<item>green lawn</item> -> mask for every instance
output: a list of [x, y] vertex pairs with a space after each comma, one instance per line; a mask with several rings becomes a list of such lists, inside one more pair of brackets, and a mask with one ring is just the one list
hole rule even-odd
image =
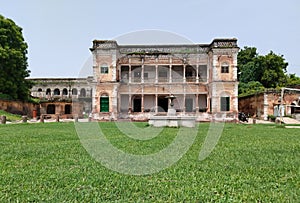
[[[155, 174], [139, 176], [119, 174], [106, 168], [92, 158], [81, 144], [73, 123], [37, 123], [35, 124], [20, 124], [0, 125], [0, 202], [132, 202], [262, 202], [299, 202], [300, 192], [300, 130], [280, 128], [273, 125], [258, 125], [226, 124], [221, 137], [216, 147], [209, 157], [203, 161], [197, 160], [209, 126], [208, 122], [200, 125], [199, 132], [193, 145], [180, 161], [168, 168]], [[178, 129], [174, 128], [165, 128], [160, 135], [153, 139], [144, 141], [130, 139], [120, 133], [114, 123], [99, 123], [103, 131], [114, 146], [131, 153], [142, 154], [152, 153], [161, 150], [172, 142]], [[145, 123], [136, 123], [140, 128], [146, 127]]]
[[0, 116], [6, 116], [6, 120], [9, 121], [18, 121], [22, 119], [22, 116], [16, 114], [12, 114], [2, 110], [0, 110]]

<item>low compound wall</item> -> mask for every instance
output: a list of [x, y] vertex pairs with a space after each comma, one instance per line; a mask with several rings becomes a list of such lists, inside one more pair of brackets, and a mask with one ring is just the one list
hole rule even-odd
[[4, 100], [0, 99], [0, 110], [2, 110], [6, 111], [10, 113], [22, 115], [26, 115], [29, 117], [33, 117], [33, 113], [35, 110], [35, 112], [39, 110], [39, 106], [40, 105], [31, 103], [19, 101], [14, 101]]

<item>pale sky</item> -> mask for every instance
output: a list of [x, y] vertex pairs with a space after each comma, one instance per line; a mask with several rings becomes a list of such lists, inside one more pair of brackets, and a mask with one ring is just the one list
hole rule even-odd
[[[163, 34], [170, 34], [170, 37], [163, 38], [167, 43], [179, 41], [183, 42], [188, 41], [195, 43], [209, 43], [215, 38], [237, 38], [239, 47], [250, 46], [257, 47], [259, 54], [265, 55], [271, 50], [277, 54], [282, 54], [289, 64], [288, 73], [295, 73], [300, 77], [300, 0], [281, 1], [277, 0], [254, 0], [250, 1], [232, 0], [180, 0], [153, 0], [149, 1], [137, 0], [109, 0], [105, 1], [97, 0], [0, 0], [0, 14], [15, 21], [23, 30], [23, 34], [28, 45], [29, 70], [32, 78], [41, 77], [78, 77], [80, 71], [84, 68], [91, 72], [92, 68], [89, 59], [91, 55], [90, 48], [94, 39], [116, 39], [121, 41], [125, 38], [124, 43], [143, 43], [137, 35], [142, 34], [145, 42], [157, 42], [157, 32], [161, 30]], [[150, 33], [144, 30], [156, 31]], [[180, 37], [172, 39], [174, 35]], [[135, 35], [131, 35], [134, 31]]]

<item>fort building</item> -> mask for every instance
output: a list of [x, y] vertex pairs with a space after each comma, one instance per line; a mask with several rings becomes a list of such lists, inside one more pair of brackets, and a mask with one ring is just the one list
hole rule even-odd
[[70, 112], [75, 101], [83, 105], [79, 112], [91, 114], [95, 120], [110, 119], [116, 120], [121, 119], [146, 120], [152, 115], [166, 114], [169, 106], [167, 96], [175, 95], [174, 106], [178, 115], [194, 115], [199, 120], [208, 120], [215, 119], [219, 113], [225, 113], [228, 120], [236, 120], [238, 108], [237, 56], [239, 49], [236, 38], [229, 39], [214, 39], [210, 44], [136, 45], [119, 45], [115, 40], [94, 40], [90, 49], [93, 59], [93, 75], [87, 78], [33, 79], [35, 84], [31, 91], [32, 96], [38, 97], [50, 102], [72, 101], [69, 107], [60, 107], [53, 111], [53, 102], [51, 111], [45, 106], [46, 113], [62, 114]]

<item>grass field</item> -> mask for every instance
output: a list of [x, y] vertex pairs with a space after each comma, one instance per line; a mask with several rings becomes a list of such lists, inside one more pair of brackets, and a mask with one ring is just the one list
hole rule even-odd
[[[154, 174], [141, 176], [125, 175], [109, 170], [93, 159], [85, 150], [78, 137], [73, 123], [38, 123], [36, 124], [24, 124], [0, 125], [0, 202], [103, 202], [219, 202], [299, 202], [300, 192], [300, 130], [280, 128], [273, 125], [258, 125], [226, 124], [221, 137], [216, 147], [209, 157], [203, 161], [198, 160], [199, 153], [209, 127], [208, 123], [200, 124], [199, 132], [194, 143], [190, 149], [179, 162], [167, 169]], [[99, 123], [112, 144], [125, 151], [132, 153], [150, 153], [162, 149], [173, 140], [178, 129], [174, 128], [165, 128], [157, 138], [146, 141], [141, 141], [130, 139], [120, 133], [114, 123]], [[145, 123], [136, 123], [141, 127], [145, 127]]]
[[0, 116], [6, 116], [6, 120], [9, 121], [16, 121], [21, 120], [22, 116], [16, 114], [12, 114], [2, 110], [0, 110]]

